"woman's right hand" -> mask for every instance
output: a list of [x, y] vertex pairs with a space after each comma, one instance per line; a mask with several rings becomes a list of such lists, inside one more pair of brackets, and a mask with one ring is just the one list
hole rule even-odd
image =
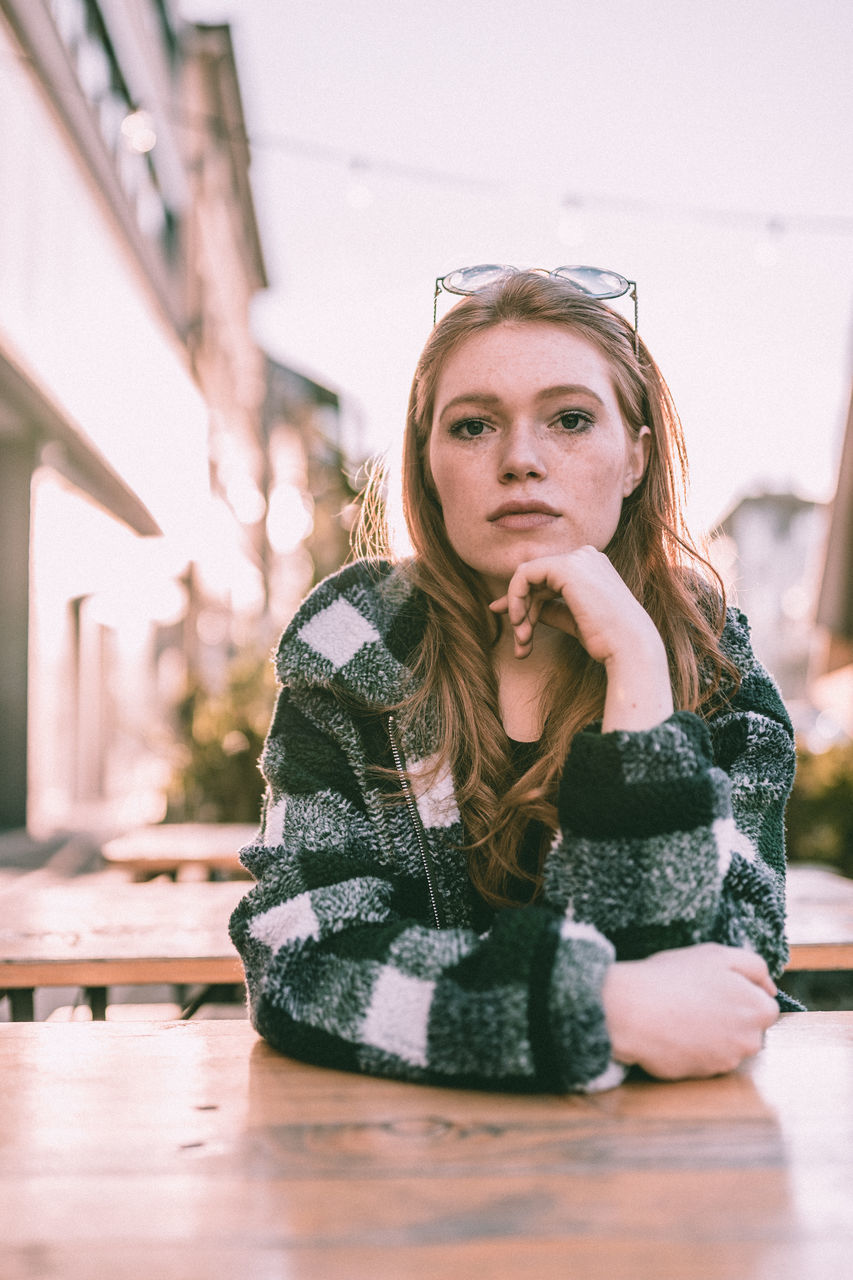
[[752, 951], [711, 943], [655, 953], [643, 960], [613, 963], [603, 986], [603, 1001], [614, 1059], [626, 1065], [638, 1065], [654, 1077], [667, 1080], [711, 1076], [728, 1072], [761, 1049], [765, 1030], [777, 1020], [780, 1011], [774, 998], [776, 989], [763, 959]]
[[505, 615], [513, 632], [515, 658], [522, 659], [531, 653], [535, 630], [542, 623], [576, 638], [591, 657], [604, 666], [608, 680], [602, 723], [602, 731], [651, 729], [673, 714], [673, 702], [667, 654], [657, 627], [604, 553], [589, 545], [560, 554], [542, 557], [519, 564], [508, 584], [506, 594], [489, 605], [494, 614]]

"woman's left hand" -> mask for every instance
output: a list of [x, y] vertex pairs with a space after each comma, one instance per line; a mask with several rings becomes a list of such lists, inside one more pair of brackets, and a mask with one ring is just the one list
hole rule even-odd
[[671, 715], [673, 708], [666, 650], [654, 622], [626, 585], [606, 555], [589, 545], [567, 553], [535, 559], [519, 565], [509, 582], [506, 594], [489, 605], [493, 612], [506, 615], [513, 630], [515, 657], [522, 659], [531, 653], [536, 626], [543, 623], [576, 637], [590, 656], [605, 667], [608, 682], [604, 721], [604, 730], [648, 728]]

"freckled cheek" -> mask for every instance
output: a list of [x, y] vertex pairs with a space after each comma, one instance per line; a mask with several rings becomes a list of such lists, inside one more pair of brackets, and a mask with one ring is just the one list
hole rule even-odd
[[470, 503], [471, 497], [470, 492], [466, 493], [465, 487], [455, 480], [454, 482], [442, 484], [437, 490], [444, 520], [448, 532], [452, 535], [455, 530], [464, 530], [466, 523], [466, 516], [470, 515], [471, 507]]
[[611, 498], [620, 501], [624, 474], [624, 462], [614, 454], [588, 463], [571, 460], [562, 460], [562, 466], [552, 468], [551, 475], [557, 487], [573, 502], [595, 501], [608, 503]]
[[476, 475], [471, 475], [471, 468], [462, 466], [457, 456], [448, 456], [440, 446], [439, 448], [427, 451], [424, 461], [425, 481], [435, 496], [445, 515], [446, 520], [458, 513], [458, 508], [466, 506], [466, 493], [469, 500], [472, 489], [476, 487]]
[[434, 489], [441, 511], [447, 536], [454, 549], [464, 558], [466, 552], [471, 551], [477, 538], [477, 533], [474, 528], [479, 510], [476, 491], [476, 483], [471, 484], [471, 477], [460, 475], [457, 469], [449, 468], [446, 472], [439, 464], [434, 473]]
[[559, 483], [567, 519], [566, 533], [580, 545], [588, 542], [601, 551], [608, 544], [617, 528], [622, 508], [623, 467], [616, 457], [605, 460], [599, 459], [595, 466], [568, 466], [563, 471]]

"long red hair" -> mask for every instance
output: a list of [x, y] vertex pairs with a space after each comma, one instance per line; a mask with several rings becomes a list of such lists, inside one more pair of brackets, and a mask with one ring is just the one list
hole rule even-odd
[[[718, 639], [724, 622], [725, 598], [721, 582], [690, 540], [684, 520], [687, 461], [681, 425], [665, 381], [642, 340], [635, 355], [633, 330], [618, 313], [559, 279], [531, 272], [515, 275], [457, 303], [434, 328], [418, 362], [409, 399], [403, 457], [403, 508], [415, 556], [408, 569], [429, 603], [426, 632], [416, 662], [416, 687], [401, 709], [404, 716], [419, 717], [428, 706], [442, 728], [437, 767], [451, 765], [467, 836], [470, 875], [481, 896], [497, 907], [537, 893], [548, 836], [543, 837], [539, 869], [524, 868], [518, 863], [522, 837], [531, 819], [540, 820], [548, 833], [556, 828], [555, 790], [573, 737], [603, 715], [605, 673], [573, 639], [565, 638], [565, 680], [551, 682], [542, 700], [542, 750], [535, 764], [515, 782], [511, 751], [499, 712], [498, 689], [490, 655], [500, 627], [477, 575], [460, 560], [449, 543], [428, 466], [428, 447], [437, 381], [447, 358], [471, 335], [504, 322], [558, 324], [592, 343], [607, 360], [621, 413], [632, 437], [646, 424], [652, 435], [644, 478], [623, 504], [618, 528], [606, 551], [614, 566], [656, 624], [668, 652], [675, 707], [700, 711], [709, 705], [723, 677], [736, 682], [737, 671], [721, 652]], [[372, 554], [388, 554], [374, 503], [368, 501], [361, 533], [372, 527]], [[519, 885], [527, 882], [529, 892], [519, 894]]]

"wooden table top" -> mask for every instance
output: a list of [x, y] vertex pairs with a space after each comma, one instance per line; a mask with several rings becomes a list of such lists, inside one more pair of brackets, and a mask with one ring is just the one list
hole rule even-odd
[[177, 883], [158, 881], [142, 884], [99, 878], [95, 885], [73, 880], [66, 884], [5, 892], [0, 905], [0, 988], [27, 988], [43, 986], [106, 986], [141, 983], [233, 983], [243, 981], [242, 965], [226, 931], [229, 916], [249, 886], [239, 881]]
[[351, 1075], [294, 1063], [260, 1042], [247, 1022], [0, 1024], [0, 1150], [0, 1273], [8, 1280], [47, 1276], [68, 1280], [196, 1280], [331, 1280], [552, 1280], [848, 1280], [853, 1254], [853, 1012], [782, 1015], [760, 1056], [734, 1074], [710, 1081], [667, 1084], [641, 1080], [595, 1096], [516, 1096], [440, 1089]]
[[238, 860], [239, 850], [253, 840], [258, 830], [257, 824], [217, 823], [164, 823], [140, 827], [110, 841], [103, 846], [102, 853], [107, 862], [135, 872], [156, 873], [173, 871], [185, 866], [197, 866], [247, 875]]
[[824, 867], [792, 864], [787, 869], [787, 933], [791, 955], [790, 969], [816, 970], [853, 969], [853, 880]]

